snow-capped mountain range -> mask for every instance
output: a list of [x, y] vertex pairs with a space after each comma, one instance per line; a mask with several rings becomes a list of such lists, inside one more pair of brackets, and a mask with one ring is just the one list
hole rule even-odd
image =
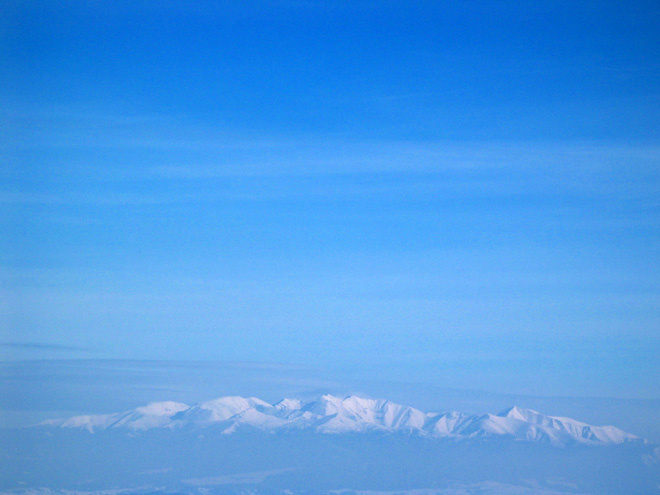
[[158, 428], [181, 429], [213, 428], [223, 434], [252, 429], [271, 432], [306, 430], [329, 434], [376, 432], [400, 432], [438, 438], [508, 437], [517, 440], [561, 446], [576, 444], [599, 445], [614, 445], [632, 441], [643, 442], [641, 438], [611, 426], [593, 426], [568, 418], [547, 416], [531, 410], [513, 407], [496, 414], [471, 415], [458, 412], [425, 413], [417, 409], [388, 401], [349, 396], [342, 399], [331, 395], [325, 395], [315, 400], [306, 402], [296, 399], [284, 399], [273, 405], [257, 398], [223, 397], [191, 406], [175, 402], [157, 402], [122, 413], [80, 416], [63, 419], [54, 419], [43, 422], [38, 426], [85, 429], [91, 432], [108, 429], [147, 430]]

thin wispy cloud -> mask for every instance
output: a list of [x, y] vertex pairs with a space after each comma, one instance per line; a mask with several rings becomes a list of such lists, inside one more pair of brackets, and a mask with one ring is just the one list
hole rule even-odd
[[[26, 166], [19, 161], [4, 168], [7, 185], [16, 182], [16, 187], [0, 191], [0, 202], [7, 204], [86, 205], [112, 206], [281, 199], [386, 197], [420, 199], [524, 195], [543, 194], [606, 195], [650, 201], [660, 189], [660, 148], [652, 144], [635, 143], [487, 141], [362, 140], [342, 136], [328, 137], [289, 134], [285, 136], [229, 132], [185, 118], [152, 116], [116, 116], [96, 117], [72, 112], [58, 115], [57, 126], [46, 113], [36, 135], [31, 131], [25, 145], [55, 149], [61, 147], [79, 151], [75, 160], [54, 159], [46, 165]], [[25, 177], [48, 177], [49, 191], [25, 190]], [[69, 187], [59, 193], [57, 185], [78, 182], [82, 187]], [[99, 153], [107, 145], [116, 149]]]
[[34, 350], [57, 351], [67, 351], [90, 352], [94, 352], [94, 350], [87, 347], [66, 345], [42, 342], [0, 342], [0, 348], [22, 350]]

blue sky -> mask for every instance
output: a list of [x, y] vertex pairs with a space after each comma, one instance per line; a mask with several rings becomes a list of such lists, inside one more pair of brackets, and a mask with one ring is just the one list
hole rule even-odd
[[25, 1], [2, 6], [0, 182], [0, 242], [2, 357], [7, 360], [64, 357], [273, 362], [318, 366], [374, 379], [416, 381], [512, 393], [660, 397], [660, 207], [660, 28], [660, 9], [655, 2], [363, 2], [68, 2]]

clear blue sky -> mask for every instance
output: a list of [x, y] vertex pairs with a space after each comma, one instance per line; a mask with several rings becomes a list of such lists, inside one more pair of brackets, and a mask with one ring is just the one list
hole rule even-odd
[[0, 6], [0, 204], [1, 356], [5, 359], [70, 357], [278, 362], [319, 366], [379, 379], [398, 379], [520, 393], [660, 397], [660, 6], [657, 2], [567, 1], [345, 2], [25, 1]]

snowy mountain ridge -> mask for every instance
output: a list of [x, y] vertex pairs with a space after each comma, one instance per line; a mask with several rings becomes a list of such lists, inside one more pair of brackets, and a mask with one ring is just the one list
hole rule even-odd
[[235, 396], [223, 397], [191, 406], [175, 402], [156, 402], [121, 413], [80, 416], [64, 419], [48, 420], [36, 426], [83, 429], [90, 432], [118, 428], [141, 431], [157, 428], [180, 429], [213, 428], [224, 434], [231, 434], [240, 430], [251, 429], [272, 432], [278, 431], [309, 430], [326, 434], [378, 432], [402, 432], [430, 437], [443, 438], [505, 437], [517, 440], [563, 446], [576, 444], [597, 445], [614, 445], [632, 441], [643, 442], [641, 438], [611, 426], [594, 426], [568, 418], [550, 416], [515, 406], [498, 414], [471, 415], [453, 411], [438, 413], [425, 413], [417, 409], [381, 399], [371, 399], [354, 396], [341, 398], [325, 394], [318, 399], [306, 402], [298, 399], [284, 399], [274, 405], [253, 397], [246, 398]]

